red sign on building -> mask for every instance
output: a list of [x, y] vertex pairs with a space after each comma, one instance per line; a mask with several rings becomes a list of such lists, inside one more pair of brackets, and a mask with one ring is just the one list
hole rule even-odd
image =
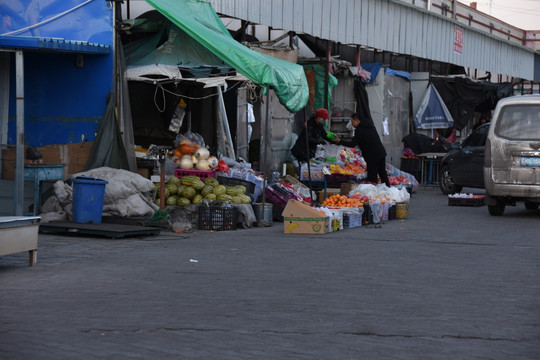
[[464, 30], [459, 27], [455, 26], [454, 39], [454, 52], [460, 54], [464, 53], [463, 52], [463, 38], [464, 34], [463, 31]]

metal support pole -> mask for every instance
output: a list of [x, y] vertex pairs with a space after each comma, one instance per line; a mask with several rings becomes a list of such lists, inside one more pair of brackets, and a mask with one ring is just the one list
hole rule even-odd
[[311, 158], [309, 146], [309, 126], [306, 121], [305, 135], [306, 141], [307, 166], [308, 170], [309, 187], [310, 191], [310, 197], [313, 201], [312, 190], [313, 186], [312, 181], [310, 163]]
[[231, 135], [228, 121], [225, 106], [221, 88], [221, 86], [217, 86], [218, 91], [219, 105], [220, 110], [222, 117], [223, 125], [226, 137], [227, 143], [227, 147], [229, 147], [229, 152], [228, 156], [233, 159], [236, 159], [234, 148]]
[[328, 99], [329, 94], [328, 90], [329, 82], [330, 63], [331, 55], [331, 41], [326, 40], [326, 60], [325, 65], [326, 63], [325, 80], [325, 95], [323, 108], [327, 109], [329, 112]]
[[[7, 146], [7, 136], [9, 112], [10, 76], [10, 62], [11, 52], [2, 52], [0, 55], [0, 150]], [[0, 151], [0, 174], [3, 174], [3, 153]]]
[[[261, 215], [258, 224], [259, 227], [263, 227], [268, 225], [269, 221], [265, 219], [265, 210], [266, 206], [265, 195], [265, 191], [267, 184], [266, 168], [267, 154], [268, 145], [267, 142], [269, 137], [268, 130], [268, 126], [270, 110], [270, 94], [269, 96], [270, 89], [267, 88], [266, 101], [266, 111], [264, 129], [264, 147], [263, 151], [264, 155], [260, 165], [261, 169], [261, 173], [263, 177], [262, 202], [262, 206]], [[261, 146], [263, 143], [263, 136], [261, 131]]]
[[158, 159], [158, 160], [160, 164], [160, 210], [164, 210], [166, 205], [165, 190], [166, 187], [165, 182], [165, 174], [166, 152], [166, 148], [159, 148]]
[[16, 72], [16, 161], [15, 184], [15, 195], [14, 199], [15, 203], [15, 216], [23, 216], [24, 188], [24, 64], [23, 51], [19, 49], [15, 52]]

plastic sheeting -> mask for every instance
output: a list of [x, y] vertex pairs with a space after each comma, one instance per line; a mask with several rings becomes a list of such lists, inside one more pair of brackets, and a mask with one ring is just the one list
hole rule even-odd
[[442, 77], [440, 78], [432, 78], [431, 81], [439, 93], [455, 121], [454, 128], [460, 130], [467, 126], [472, 119], [475, 112], [488, 113], [493, 110], [500, 99], [512, 95], [512, 86], [508, 83], [495, 84], [490, 82], [486, 82], [476, 81], [466, 77]]
[[155, 32], [153, 36], [146, 37], [124, 44], [124, 51], [128, 63], [127, 76], [129, 80], [155, 80], [156, 75], [171, 79], [182, 79], [180, 68], [188, 71], [195, 77], [203, 77], [216, 76], [215, 72], [225, 73], [235, 71], [219, 58], [178, 27], [167, 20], [165, 24], [152, 21], [148, 19], [127, 20], [123, 25], [133, 24], [128, 27], [130, 32], [144, 31], [148, 27]]
[[115, 111], [115, 97], [114, 92], [111, 92], [108, 99], [107, 106], [94, 143], [90, 152], [89, 158], [85, 166], [85, 171], [104, 166], [120, 169], [129, 169], [129, 165], [123, 141], [120, 132]]
[[[125, 74], [125, 65], [124, 56], [121, 46], [117, 57], [119, 66], [118, 71], [119, 81], [117, 90], [120, 95], [117, 100], [114, 91], [108, 94], [107, 105], [95, 139], [86, 164], [85, 165], [85, 170], [106, 166], [114, 168], [130, 170], [136, 173], [137, 167], [134, 151], [127, 151], [127, 149], [134, 149], [134, 142], [132, 121], [127, 80]], [[114, 111], [116, 106], [118, 111]]]
[[234, 40], [209, 3], [197, 0], [145, 0], [152, 6], [164, 15], [176, 25], [225, 62], [234, 68], [256, 84], [273, 88], [279, 100], [289, 111], [294, 113], [300, 111], [308, 102], [309, 92], [303, 68], [296, 64], [279, 59], [257, 52], [246, 47]]

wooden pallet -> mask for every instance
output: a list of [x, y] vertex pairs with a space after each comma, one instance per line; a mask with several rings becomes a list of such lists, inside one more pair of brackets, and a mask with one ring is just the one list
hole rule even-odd
[[142, 236], [148, 236], [159, 235], [161, 230], [158, 228], [120, 224], [113, 224], [109, 223], [103, 224], [82, 224], [71, 222], [52, 222], [48, 223], [40, 224], [39, 231], [43, 233], [49, 232], [58, 233], [62, 233], [70, 235], [87, 235], [111, 238], [118, 238]]

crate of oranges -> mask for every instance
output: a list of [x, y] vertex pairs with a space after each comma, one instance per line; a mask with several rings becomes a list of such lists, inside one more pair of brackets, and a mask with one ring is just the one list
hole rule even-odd
[[359, 207], [363, 207], [364, 203], [360, 200], [355, 198], [340, 194], [336, 194], [326, 198], [323, 202], [322, 205], [329, 207], [347, 207], [352, 208]]

